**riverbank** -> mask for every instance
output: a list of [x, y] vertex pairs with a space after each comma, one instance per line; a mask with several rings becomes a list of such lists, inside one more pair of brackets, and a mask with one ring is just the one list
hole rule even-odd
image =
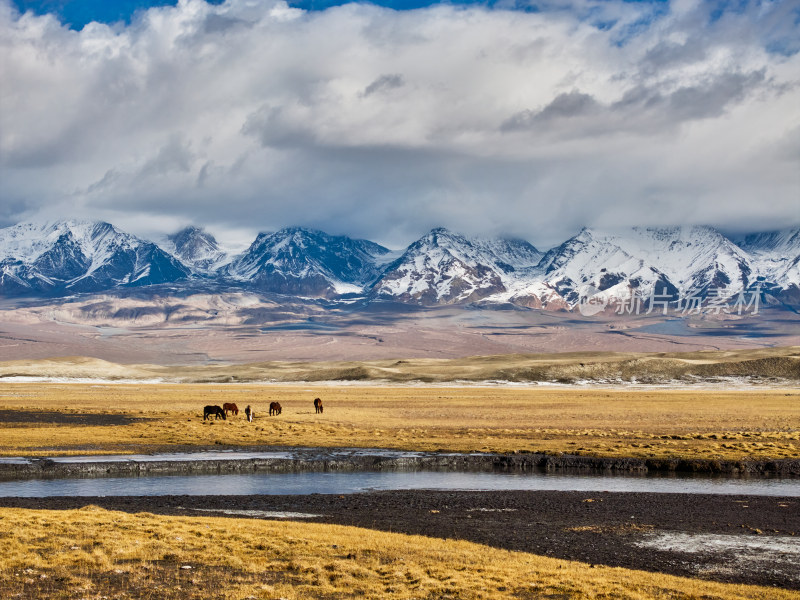
[[617, 458], [531, 453], [504, 454], [407, 452], [377, 449], [269, 448], [241, 448], [228, 452], [219, 451], [141, 455], [95, 456], [71, 456], [51, 458], [23, 457], [0, 459], [0, 480], [48, 478], [253, 473], [348, 472], [363, 471], [443, 471], [527, 473], [534, 472], [585, 472], [615, 474], [650, 474], [657, 473], [796, 477], [800, 476], [800, 459], [766, 460], [708, 460], [689, 458], [655, 459]]
[[412, 490], [339, 495], [269, 496], [195, 496], [15, 498], [0, 498], [0, 507], [67, 510], [93, 505], [116, 511], [179, 516], [219, 516], [233, 518], [277, 518], [288, 512], [301, 521], [354, 526], [380, 531], [423, 535], [433, 538], [470, 541], [492, 547], [581, 562], [676, 575], [721, 582], [771, 586], [800, 591], [800, 575], [795, 568], [800, 557], [800, 500], [795, 498], [682, 494], [528, 491], [478, 492], [451, 492]]

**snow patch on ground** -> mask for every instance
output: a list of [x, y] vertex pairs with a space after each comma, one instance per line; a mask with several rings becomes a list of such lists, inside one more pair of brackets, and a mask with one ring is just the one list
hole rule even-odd
[[698, 574], [715, 573], [719, 574], [752, 571], [762, 572], [766, 570], [780, 573], [795, 581], [800, 581], [800, 571], [797, 567], [800, 562], [800, 538], [785, 536], [706, 534], [698, 534], [674, 532], [648, 534], [634, 545], [644, 548], [661, 551], [684, 553], [688, 555], [704, 555], [704, 563], [695, 565], [695, 570]]
[[210, 509], [192, 508], [188, 510], [196, 511], [227, 514], [226, 515], [247, 517], [256, 518], [291, 519], [317, 518], [324, 515], [307, 513], [280, 511], [273, 511], [234, 509]]
[[73, 377], [20, 376], [0, 376], [0, 381], [7, 383], [50, 383], [93, 384], [103, 385], [116, 384], [138, 385], [167, 383], [176, 381], [162, 378], [142, 379], [116, 379]]
[[[635, 380], [628, 381], [599, 379], [595, 380], [584, 379], [569, 383], [553, 381], [522, 381], [488, 380], [479, 381], [457, 380], [436, 382], [422, 381], [406, 381], [400, 382], [383, 379], [355, 380], [322, 380], [311, 382], [318, 387], [364, 387], [411, 388], [418, 387], [467, 388], [500, 387], [516, 388], [545, 387], [577, 389], [590, 387], [596, 389], [617, 389], [622, 388], [692, 390], [703, 389], [716, 390], [782, 389], [795, 387], [795, 381], [776, 379], [766, 380], [747, 377], [715, 377], [713, 381], [699, 379], [688, 381], [666, 380], [662, 382], [646, 383]], [[137, 379], [108, 379], [104, 378], [29, 376], [0, 376], [0, 382], [9, 383], [47, 383], [113, 385], [142, 385], [186, 382], [183, 377], [172, 377]], [[237, 385], [260, 386], [298, 386], [309, 385], [308, 381], [295, 381], [268, 379], [224, 383], [226, 386]], [[219, 382], [207, 382], [208, 386], [219, 385]]]

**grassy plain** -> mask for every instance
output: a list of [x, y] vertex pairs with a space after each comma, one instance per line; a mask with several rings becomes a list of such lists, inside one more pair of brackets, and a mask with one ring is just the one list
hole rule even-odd
[[[0, 383], [0, 409], [30, 415], [29, 422], [0, 422], [0, 454], [7, 456], [84, 453], [138, 452], [182, 446], [249, 446], [376, 447], [418, 450], [566, 453], [593, 456], [662, 458], [671, 457], [711, 459], [775, 459], [800, 457], [800, 392], [796, 389], [751, 389], [735, 391], [704, 389], [607, 389], [520, 387], [417, 387], [410, 386], [203, 384], [110, 384]], [[72, 414], [118, 414], [143, 420], [111, 426], [48, 423], [48, 411]], [[226, 421], [202, 421], [202, 406], [234, 401], [242, 411], [249, 403], [257, 413], [254, 421], [248, 424], [242, 414]], [[269, 402], [278, 400], [284, 409], [280, 416], [268, 417]], [[316, 415], [311, 401], [316, 397], [324, 399], [325, 413]]]
[[76, 598], [242, 599], [359, 598], [450, 598], [473, 599], [518, 598], [616, 598], [623, 599], [664, 598], [726, 600], [769, 598], [779, 600], [799, 597], [796, 592], [752, 586], [724, 584], [567, 561], [495, 549], [473, 543], [371, 531], [358, 528], [305, 523], [198, 517], [166, 517], [146, 513], [130, 514], [90, 507], [68, 511], [4, 509], [0, 513], [0, 539], [4, 548], [0, 564], [0, 597], [69, 599]]

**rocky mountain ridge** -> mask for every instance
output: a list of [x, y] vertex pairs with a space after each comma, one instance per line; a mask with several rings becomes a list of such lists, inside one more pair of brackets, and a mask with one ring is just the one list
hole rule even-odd
[[0, 230], [0, 297], [57, 297], [163, 284], [199, 288], [216, 286], [297, 297], [370, 302], [390, 301], [426, 306], [449, 304], [513, 305], [531, 308], [573, 310], [589, 296], [609, 307], [630, 304], [634, 299], [669, 302], [679, 308], [684, 299], [742, 298], [757, 292], [777, 305], [800, 306], [800, 229], [754, 234], [731, 239], [709, 226], [654, 228], [637, 227], [615, 232], [585, 228], [567, 241], [543, 253], [525, 240], [467, 237], [442, 228], [434, 229], [398, 253], [375, 243], [296, 226], [258, 235], [247, 250], [235, 256], [228, 255], [209, 232], [191, 226], [166, 238], [160, 246], [98, 221], [65, 220], [48, 223], [24, 223]]
[[397, 260], [388, 265], [380, 277], [370, 288], [370, 297], [390, 299], [419, 304], [457, 304], [477, 301], [505, 291], [519, 275], [538, 263], [543, 255], [534, 246], [522, 240], [502, 240], [478, 238], [470, 239], [442, 228], [436, 228], [409, 246]]
[[124, 232], [107, 223], [96, 221], [69, 220], [42, 224], [25, 223], [0, 230], [0, 296], [59, 296], [124, 287], [144, 286], [185, 280], [192, 276], [191, 269], [155, 244]]
[[367, 240], [357, 240], [344, 236], [331, 236], [321, 231], [305, 228], [285, 228], [273, 233], [260, 233], [247, 251], [232, 260], [221, 274], [256, 290], [292, 295], [316, 297], [331, 297], [363, 293], [364, 288], [380, 275], [381, 258], [390, 253], [388, 249]]

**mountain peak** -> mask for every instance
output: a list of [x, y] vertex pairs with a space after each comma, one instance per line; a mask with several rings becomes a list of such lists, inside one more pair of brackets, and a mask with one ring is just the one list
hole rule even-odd
[[410, 245], [404, 254], [389, 266], [373, 287], [371, 293], [373, 297], [392, 298], [425, 305], [447, 303], [460, 303], [480, 300], [490, 295], [505, 292], [514, 272], [520, 269], [531, 268], [537, 264], [542, 254], [525, 241], [478, 238], [468, 238], [439, 226]]
[[286, 227], [274, 233], [260, 233], [245, 253], [236, 258], [227, 269], [227, 274], [237, 280], [246, 281], [260, 290], [286, 294], [297, 294], [305, 296], [333, 296], [341, 294], [358, 293], [379, 274], [378, 257], [388, 253], [388, 249], [369, 241], [354, 239], [344, 236], [332, 236], [322, 231], [304, 227]]
[[463, 243], [468, 241], [466, 237], [458, 233], [456, 233], [443, 227], [439, 227], [431, 230], [425, 237], [425, 239], [431, 240], [432, 243], [436, 244]]
[[207, 232], [201, 227], [190, 225], [173, 234], [167, 236], [165, 245], [166, 249], [179, 259], [183, 263], [195, 270], [207, 273], [216, 269], [228, 262], [228, 256], [219, 246], [214, 236]]
[[440, 235], [449, 236], [454, 234], [447, 228], [441, 226], [431, 229], [428, 235], [431, 236], [442, 236]]
[[289, 226], [280, 229], [277, 233], [291, 234], [300, 233], [307, 235], [311, 235], [315, 236], [320, 235], [330, 235], [320, 230], [304, 226]]
[[200, 235], [205, 233], [205, 228], [194, 225], [188, 225], [183, 228], [167, 237], [171, 239], [183, 236], [187, 236]]

